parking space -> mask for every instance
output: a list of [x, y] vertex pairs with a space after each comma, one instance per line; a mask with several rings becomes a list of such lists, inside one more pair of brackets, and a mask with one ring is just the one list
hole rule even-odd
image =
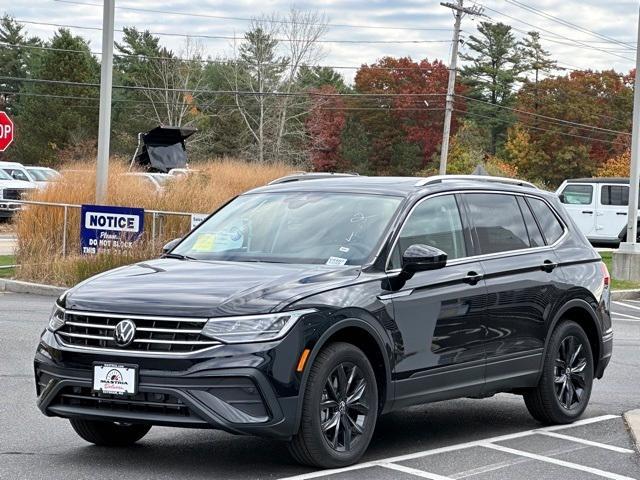
[[395, 479], [424, 478], [436, 480], [471, 478], [483, 480], [516, 479], [549, 479], [556, 478], [582, 480], [596, 478], [607, 478], [617, 480], [640, 479], [640, 460], [625, 430], [622, 418], [616, 415], [604, 415], [579, 421], [574, 424], [533, 429], [510, 434], [382, 459], [330, 471], [320, 471], [289, 477], [288, 480], [302, 480], [320, 478], [329, 480], [346, 479]]

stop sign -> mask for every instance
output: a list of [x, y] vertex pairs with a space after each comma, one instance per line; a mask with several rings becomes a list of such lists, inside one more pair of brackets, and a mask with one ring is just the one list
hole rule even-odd
[[14, 137], [14, 125], [12, 121], [4, 111], [0, 111], [0, 152], [4, 152], [12, 142]]

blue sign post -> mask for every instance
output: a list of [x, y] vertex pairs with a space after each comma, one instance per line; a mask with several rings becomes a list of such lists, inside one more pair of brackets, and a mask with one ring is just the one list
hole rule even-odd
[[143, 233], [144, 223], [144, 209], [123, 207], [95, 205], [82, 205], [81, 212], [81, 254], [93, 254], [130, 249]]

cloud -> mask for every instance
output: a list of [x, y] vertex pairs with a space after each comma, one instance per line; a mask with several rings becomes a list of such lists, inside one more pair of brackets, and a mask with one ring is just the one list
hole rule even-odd
[[[513, 3], [502, 0], [480, 0], [487, 8], [485, 12], [492, 20], [509, 24], [522, 31], [540, 29], [544, 46], [559, 61], [577, 68], [610, 69], [626, 72], [633, 67], [635, 55], [633, 49], [613, 43], [552, 20], [516, 5], [522, 3], [604, 35], [635, 44], [638, 11], [636, 0], [619, 0], [612, 2], [597, 0], [536, 0], [519, 0]], [[325, 12], [332, 24], [346, 24], [405, 27], [405, 30], [357, 28], [331, 26], [325, 39], [370, 41], [449, 40], [452, 35], [453, 20], [451, 11], [441, 6], [439, 0], [306, 0], [295, 3], [295, 8]], [[248, 21], [134, 11], [116, 8], [116, 27], [131, 26], [156, 32], [217, 36], [241, 36], [247, 29]], [[283, 0], [236, 0], [232, 1], [202, 0], [198, 2], [179, 0], [119, 0], [116, 6], [154, 10], [247, 18], [277, 12], [285, 14], [293, 4]], [[450, 43], [395, 44], [391, 43], [369, 44], [328, 43], [324, 45], [326, 54], [322, 64], [341, 66], [358, 66], [364, 63], [371, 63], [384, 56], [409, 56], [415, 59], [442, 59], [448, 64]], [[94, 5], [83, 5], [45, 0], [38, 1], [16, 0], [5, 11], [18, 19], [101, 28], [102, 6], [100, 0], [77, 0]], [[200, 38], [207, 55], [215, 57], [231, 52], [231, 40]], [[90, 40], [93, 51], [101, 48], [101, 31], [77, 29], [73, 31]], [[29, 33], [50, 39], [56, 27], [27, 25]], [[161, 42], [178, 52], [185, 38], [164, 35]], [[477, 20], [465, 16], [463, 20], [463, 37], [474, 33]], [[344, 68], [341, 72], [350, 80], [356, 70]], [[572, 40], [583, 42], [589, 47], [575, 45]]]

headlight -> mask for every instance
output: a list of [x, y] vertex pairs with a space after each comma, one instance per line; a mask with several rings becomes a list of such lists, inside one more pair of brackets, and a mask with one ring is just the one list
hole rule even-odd
[[239, 343], [267, 341], [283, 338], [301, 316], [315, 312], [315, 309], [302, 310], [259, 315], [212, 318], [206, 324], [201, 333], [205, 336], [228, 343]]
[[49, 319], [49, 323], [48, 328], [53, 332], [54, 332], [61, 328], [65, 323], [65, 310], [57, 304], [55, 304]]

